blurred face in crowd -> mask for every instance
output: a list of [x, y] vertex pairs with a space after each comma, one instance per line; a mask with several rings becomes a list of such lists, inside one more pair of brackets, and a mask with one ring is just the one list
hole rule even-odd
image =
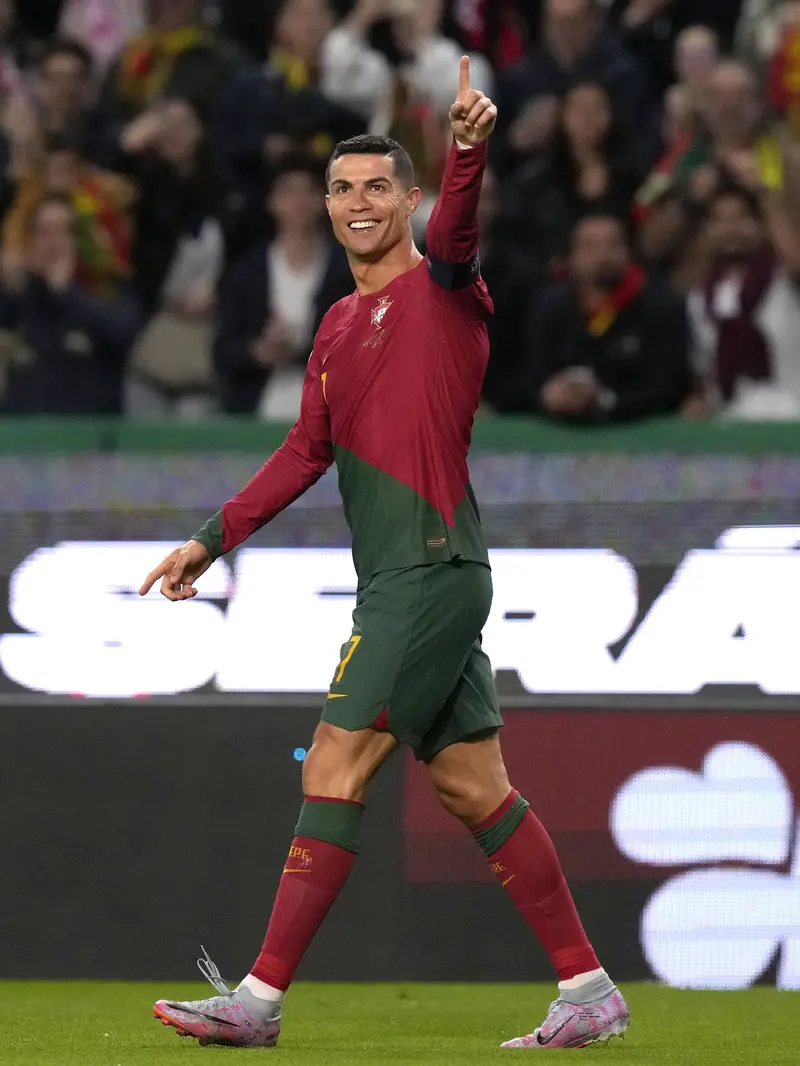
[[65, 51], [52, 55], [45, 60], [40, 67], [38, 92], [45, 109], [51, 114], [67, 117], [80, 115], [88, 105], [91, 85], [91, 72], [86, 64], [79, 56]]
[[177, 169], [182, 169], [193, 164], [204, 135], [204, 129], [198, 113], [187, 100], [175, 99], [164, 103], [161, 110], [162, 118], [162, 125], [155, 143], [155, 148], [159, 156], [166, 162]]
[[313, 64], [317, 61], [322, 44], [332, 26], [332, 16], [326, 0], [284, 0], [275, 24], [274, 39], [277, 46]]
[[755, 77], [745, 65], [734, 61], [725, 61], [718, 65], [709, 79], [704, 96], [705, 104], [703, 111], [706, 122], [713, 139], [724, 143], [748, 146], [756, 133], [762, 112], [757, 83]]
[[66, 196], [71, 196], [79, 183], [80, 177], [80, 160], [77, 152], [66, 150], [48, 152], [45, 161], [44, 183], [48, 193]]
[[582, 58], [591, 49], [597, 38], [601, 25], [601, 17], [593, 0], [547, 0], [544, 15], [543, 31], [546, 44], [555, 57], [563, 63], [571, 64]]
[[395, 172], [392, 159], [386, 155], [343, 155], [332, 163], [329, 178], [329, 191], [326, 202], [336, 238], [346, 249], [351, 259], [366, 263], [380, 261], [409, 234], [409, 220], [419, 204], [421, 193], [419, 188], [406, 188]]
[[311, 172], [297, 170], [280, 174], [276, 179], [267, 201], [267, 207], [276, 224], [279, 231], [316, 229], [324, 217], [324, 203], [320, 183]]
[[695, 91], [703, 91], [718, 62], [719, 57], [718, 42], [715, 34], [704, 26], [688, 27], [677, 38], [675, 46], [674, 66], [678, 81]]
[[630, 264], [630, 255], [628, 241], [622, 225], [618, 220], [611, 217], [595, 217], [585, 219], [577, 225], [572, 237], [570, 253], [570, 270], [573, 278], [581, 286], [609, 291], [615, 288], [623, 278]]
[[763, 232], [761, 224], [752, 207], [740, 194], [733, 193], [716, 197], [710, 208], [707, 226], [707, 236], [711, 253], [719, 261], [734, 263], [747, 260], [758, 250], [763, 240]]
[[443, 14], [442, 0], [392, 0], [389, 5], [390, 12], [393, 16], [392, 27], [393, 38], [396, 46], [403, 55], [411, 55], [429, 38], [438, 34]]
[[597, 148], [603, 145], [611, 130], [613, 117], [611, 102], [606, 91], [600, 85], [587, 83], [573, 87], [564, 98], [562, 114], [562, 124], [569, 143], [577, 148], [586, 147]]
[[45, 272], [56, 262], [62, 261], [64, 257], [73, 253], [74, 249], [73, 227], [74, 219], [72, 210], [67, 204], [53, 201], [43, 203], [38, 209], [32, 222], [29, 241], [29, 260], [32, 270]]

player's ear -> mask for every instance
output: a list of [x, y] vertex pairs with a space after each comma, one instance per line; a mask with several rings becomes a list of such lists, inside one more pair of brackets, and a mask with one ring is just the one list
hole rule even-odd
[[330, 217], [330, 210], [331, 198], [329, 194], [326, 194], [325, 199], [325, 204], [329, 215]]
[[414, 214], [418, 207], [422, 197], [422, 192], [420, 188], [414, 187], [407, 192], [407, 202], [409, 211], [409, 215]]

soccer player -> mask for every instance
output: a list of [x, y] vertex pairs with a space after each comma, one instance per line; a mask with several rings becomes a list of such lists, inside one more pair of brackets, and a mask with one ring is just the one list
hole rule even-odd
[[195, 582], [219, 556], [233, 549], [308, 489], [335, 461], [353, 544], [358, 586], [352, 633], [344, 646], [303, 771], [303, 803], [261, 952], [247, 977], [231, 992], [207, 956], [198, 963], [220, 995], [195, 1002], [157, 1001], [153, 1012], [166, 1024], [207, 1044], [273, 1046], [278, 1038], [283, 1000], [300, 960], [347, 878], [359, 849], [359, 829], [367, 783], [397, 744], [407, 744], [425, 765], [443, 806], [469, 828], [498, 879], [548, 953], [559, 980], [559, 994], [539, 1029], [502, 1045], [508, 1048], [577, 1047], [623, 1034], [630, 1021], [625, 1000], [600, 964], [587, 939], [547, 832], [508, 779], [499, 744], [500, 717], [492, 670], [480, 642], [493, 594], [488, 555], [468, 477], [467, 456], [488, 355], [486, 320], [493, 308], [479, 269], [476, 217], [488, 138], [496, 122], [496, 106], [470, 85], [469, 60], [462, 58], [458, 96], [450, 112], [453, 137], [439, 198], [429, 221], [425, 258], [412, 242], [410, 219], [420, 200], [409, 157], [399, 144], [383, 137], [360, 136], [336, 145], [328, 168], [326, 201], [336, 236], [347, 251], [357, 290], [328, 311], [318, 331], [306, 373], [300, 416], [283, 444], [243, 490], [186, 543], [149, 574], [140, 591], [144, 596], [160, 578], [162, 594], [174, 602], [195, 596]]

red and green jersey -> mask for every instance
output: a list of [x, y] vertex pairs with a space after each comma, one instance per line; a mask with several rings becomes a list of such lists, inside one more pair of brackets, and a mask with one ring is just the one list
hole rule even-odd
[[320, 325], [306, 373], [300, 415], [285, 441], [243, 490], [231, 499], [195, 536], [215, 558], [235, 547], [305, 492], [335, 461], [345, 513], [353, 538], [353, 555], [360, 585], [380, 571], [460, 558], [488, 565], [488, 555], [469, 479], [467, 457], [489, 351], [486, 320], [494, 308], [479, 271], [477, 208], [487, 149], [458, 149], [454, 143], [449, 154], [440, 195], [427, 226], [427, 258], [373, 295], [352, 294], [332, 307]]

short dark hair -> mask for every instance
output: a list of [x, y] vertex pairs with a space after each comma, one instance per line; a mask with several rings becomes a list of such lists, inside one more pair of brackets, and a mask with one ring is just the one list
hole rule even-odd
[[39, 61], [39, 67], [40, 71], [47, 63], [52, 58], [63, 55], [76, 59], [81, 65], [87, 78], [93, 74], [94, 68], [94, 62], [91, 52], [79, 41], [68, 38], [57, 38], [50, 41], [46, 46]]
[[346, 155], [374, 155], [387, 156], [391, 159], [395, 174], [405, 188], [412, 188], [415, 182], [414, 167], [410, 156], [404, 147], [390, 137], [362, 134], [340, 142], [336, 145], [328, 162], [325, 174], [326, 187], [330, 184], [331, 165], [338, 159]]

